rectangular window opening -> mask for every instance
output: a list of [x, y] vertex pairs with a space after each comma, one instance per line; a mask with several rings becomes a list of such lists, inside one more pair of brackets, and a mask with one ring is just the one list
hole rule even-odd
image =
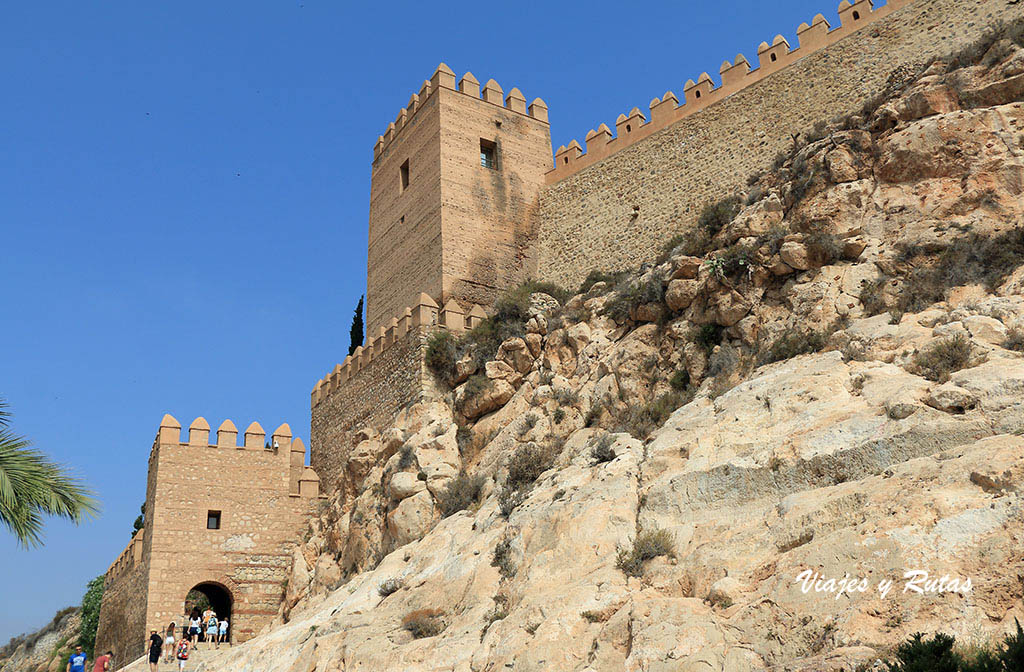
[[207, 517], [207, 529], [216, 530], [221, 528], [221, 511], [217, 511], [209, 510]]
[[409, 160], [407, 160], [400, 166], [400, 180], [401, 190], [404, 191], [409, 185], [410, 181], [409, 164]]
[[493, 170], [498, 170], [497, 151], [497, 146], [495, 142], [481, 138], [480, 141], [480, 156], [481, 166]]

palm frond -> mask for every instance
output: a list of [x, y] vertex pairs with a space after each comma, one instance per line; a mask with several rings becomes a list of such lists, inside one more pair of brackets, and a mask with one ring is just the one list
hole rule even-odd
[[100, 511], [94, 494], [81, 480], [71, 474], [66, 467], [49, 459], [44, 453], [33, 448], [28, 440], [13, 434], [5, 425], [0, 430], [0, 522], [10, 530], [24, 547], [38, 546], [42, 539], [43, 516], [53, 516], [67, 519], [77, 524]]

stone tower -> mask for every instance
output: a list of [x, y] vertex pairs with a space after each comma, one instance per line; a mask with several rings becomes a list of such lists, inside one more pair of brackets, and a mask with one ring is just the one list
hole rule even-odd
[[189, 426], [187, 439], [182, 442], [181, 426], [171, 415], [164, 415], [150, 453], [144, 525], [107, 571], [96, 642], [97, 650], [113, 649], [118, 667], [141, 655], [150, 629], [164, 630], [173, 621], [180, 636], [191, 591], [201, 592], [219, 617], [228, 619], [230, 642], [239, 643], [252, 637], [276, 616], [284, 597], [284, 583], [289, 575], [293, 549], [299, 544], [308, 521], [320, 498], [318, 475], [305, 464], [305, 446], [284, 423], [268, 437], [260, 425], [253, 421], [241, 435], [230, 419], [221, 424], [212, 443], [208, 421], [199, 417]]
[[527, 251], [534, 232], [532, 221], [545, 173], [551, 169], [552, 155], [546, 104], [539, 97], [530, 104], [516, 87], [506, 95], [493, 79], [482, 88], [470, 72], [457, 81], [453, 71], [442, 63], [378, 140], [374, 149], [369, 220], [367, 295], [367, 336], [372, 338], [424, 292], [444, 306], [451, 298], [464, 305], [490, 305], [501, 291], [525, 279], [532, 271]]

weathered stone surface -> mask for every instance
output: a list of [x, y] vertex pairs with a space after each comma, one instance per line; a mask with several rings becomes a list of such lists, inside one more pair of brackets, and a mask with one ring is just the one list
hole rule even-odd
[[695, 280], [689, 279], [679, 279], [670, 281], [666, 290], [665, 299], [666, 303], [670, 309], [677, 312], [685, 309], [690, 305], [697, 294], [699, 283]]
[[782, 261], [790, 267], [799, 270], [807, 270], [811, 267], [811, 263], [806, 246], [801, 243], [793, 241], [783, 242], [779, 252]]
[[500, 346], [497, 355], [497, 359], [504, 362], [520, 373], [527, 373], [533, 366], [534, 357], [529, 350], [524, 339], [516, 337], [505, 341]]

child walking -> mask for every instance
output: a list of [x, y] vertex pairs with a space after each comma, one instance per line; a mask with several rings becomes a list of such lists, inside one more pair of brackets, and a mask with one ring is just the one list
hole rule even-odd
[[179, 672], [184, 672], [186, 663], [189, 657], [190, 647], [190, 643], [188, 639], [183, 639], [179, 641], [176, 654]]

